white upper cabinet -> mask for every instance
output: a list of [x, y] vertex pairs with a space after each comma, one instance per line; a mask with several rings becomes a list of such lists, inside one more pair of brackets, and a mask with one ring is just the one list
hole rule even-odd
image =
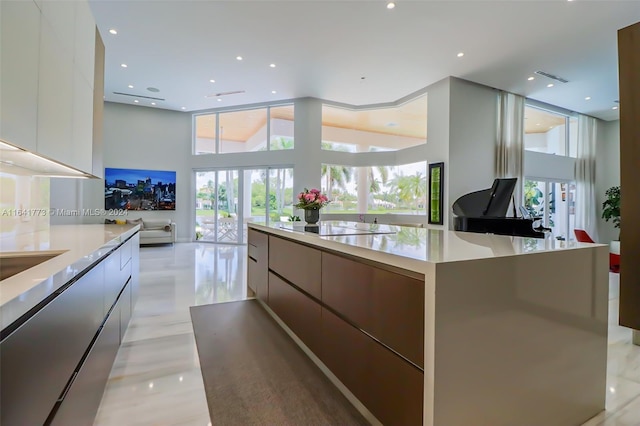
[[37, 142], [38, 83], [40, 36], [40, 11], [36, 4], [30, 1], [0, 1], [0, 138], [29, 150], [35, 150]]
[[52, 34], [56, 39], [56, 43], [59, 49], [64, 51], [69, 54], [73, 55], [75, 43], [75, 32], [76, 8], [73, 1], [64, 0], [58, 1], [47, 0], [42, 3], [42, 19], [48, 23], [53, 32]]
[[41, 43], [39, 69], [39, 75], [37, 137], [37, 151], [45, 156], [76, 167], [70, 162], [73, 148], [72, 127], [74, 75], [73, 64], [73, 51], [65, 48], [60, 44], [50, 23], [43, 19], [41, 23]]
[[94, 86], [95, 50], [95, 39], [96, 29], [91, 10], [87, 2], [75, 2], [76, 11], [75, 16], [75, 34], [74, 57], [74, 63], [75, 67], [92, 89]]
[[93, 172], [93, 120], [94, 116], [93, 109], [93, 100], [94, 90], [80, 73], [79, 69], [74, 69], [75, 77], [73, 80], [73, 95], [72, 138], [73, 144], [69, 165], [73, 166], [87, 172]]
[[18, 1], [0, 1], [1, 37], [1, 84], [0, 137], [4, 140], [86, 172], [92, 172], [93, 121], [96, 27], [88, 2], [76, 0], [44, 1], [22, 0]]

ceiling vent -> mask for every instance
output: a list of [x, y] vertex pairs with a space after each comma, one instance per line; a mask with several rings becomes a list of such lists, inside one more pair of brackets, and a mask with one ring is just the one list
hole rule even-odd
[[543, 71], [537, 70], [539, 71], [535, 71], [536, 74], [547, 77], [548, 78], [564, 83], [568, 83], [568, 80], [565, 79], [548, 73]]
[[148, 96], [140, 95], [130, 94], [119, 92], [113, 92], [113, 94], [118, 95], [128, 96], [131, 97], [148, 99], [161, 101], [165, 101], [165, 99], [163, 98], [152, 97]]
[[213, 97], [218, 97], [228, 95], [245, 93], [245, 91], [243, 90], [240, 90], [236, 91], [222, 92], [209, 95], [205, 96], [208, 98]]

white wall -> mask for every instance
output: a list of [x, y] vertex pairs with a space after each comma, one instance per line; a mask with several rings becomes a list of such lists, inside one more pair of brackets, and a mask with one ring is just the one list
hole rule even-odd
[[[448, 172], [449, 181], [448, 202], [444, 206], [445, 211], [452, 217], [451, 205], [461, 196], [474, 191], [490, 188], [495, 177], [495, 166], [497, 131], [497, 93], [494, 89], [456, 78], [451, 78], [449, 157]], [[450, 229], [454, 229], [451, 223]]]
[[444, 162], [443, 187], [443, 229], [449, 229], [449, 216], [450, 198], [449, 193], [451, 173], [449, 158], [449, 149], [448, 145], [450, 134], [450, 92], [451, 78], [446, 78], [428, 87], [428, 101], [426, 159], [431, 163], [440, 162]]
[[[176, 171], [176, 211], [129, 211], [127, 216], [117, 218], [135, 219], [141, 217], [145, 219], [157, 218], [170, 219], [177, 223], [177, 237], [179, 241], [191, 241], [193, 228], [190, 224], [193, 199], [191, 166], [189, 162], [191, 155], [191, 114], [115, 103], [106, 102], [104, 112], [104, 134], [103, 155], [104, 167]], [[51, 208], [78, 209], [104, 209], [104, 179], [86, 180], [52, 179]], [[78, 217], [52, 217], [51, 224], [76, 223], [103, 223], [105, 217], [112, 219], [117, 217], [82, 215]]]
[[614, 227], [611, 221], [607, 222], [601, 219], [602, 211], [602, 204], [606, 198], [604, 193], [609, 187], [620, 185], [620, 120], [606, 122], [598, 121], [598, 133], [596, 149], [596, 193], [598, 224], [598, 233], [600, 242], [605, 243], [619, 238], [619, 230]]

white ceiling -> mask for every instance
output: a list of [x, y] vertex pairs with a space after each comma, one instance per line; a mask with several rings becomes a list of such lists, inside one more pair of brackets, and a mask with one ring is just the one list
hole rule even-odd
[[[106, 48], [105, 100], [149, 106], [151, 100], [112, 94], [118, 92], [166, 99], [155, 103], [158, 108], [190, 111], [310, 96], [355, 105], [394, 101], [448, 76], [454, 76], [523, 95], [528, 97], [607, 120], [618, 119], [618, 111], [612, 109], [618, 97], [617, 70], [617, 30], [640, 21], [640, 1], [621, 1], [611, 0], [461, 1], [397, 0], [395, 9], [389, 11], [384, 0], [333, 1], [329, 0], [252, 1], [120, 0], [89, 0]], [[565, 84], [537, 75], [533, 81], [526, 80], [538, 69], [570, 80]], [[205, 95], [243, 89], [245, 93], [224, 96], [218, 101]], [[148, 87], [159, 88], [157, 93], [147, 91]], [[117, 35], [108, 34], [111, 27], [117, 30]]]

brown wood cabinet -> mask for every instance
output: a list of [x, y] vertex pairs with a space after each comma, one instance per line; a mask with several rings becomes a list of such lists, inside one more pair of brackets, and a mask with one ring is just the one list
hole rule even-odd
[[[424, 355], [424, 281], [407, 273], [380, 268], [373, 265], [275, 236], [268, 235], [268, 306], [375, 416], [386, 425], [422, 425], [424, 375], [422, 369]], [[251, 281], [257, 276], [259, 250], [254, 241], [258, 232], [250, 229], [249, 261], [248, 272]]]
[[332, 254], [322, 252], [322, 302], [360, 328], [423, 368], [424, 350], [424, 280], [420, 280]]
[[423, 372], [396, 355], [365, 334], [350, 325], [323, 307], [321, 326], [321, 349], [318, 355], [327, 366], [374, 415], [385, 425], [422, 425], [423, 393]]
[[321, 299], [321, 254], [320, 250], [309, 247], [290, 241], [281, 238], [269, 236], [269, 269], [273, 271], [317, 299]]
[[255, 292], [257, 298], [267, 303], [268, 299], [268, 265], [269, 245], [268, 236], [261, 232], [250, 229], [248, 231], [248, 274], [247, 279], [248, 287]]
[[320, 326], [321, 306], [316, 302], [272, 273], [269, 273], [269, 306], [287, 325], [315, 354], [320, 350]]

